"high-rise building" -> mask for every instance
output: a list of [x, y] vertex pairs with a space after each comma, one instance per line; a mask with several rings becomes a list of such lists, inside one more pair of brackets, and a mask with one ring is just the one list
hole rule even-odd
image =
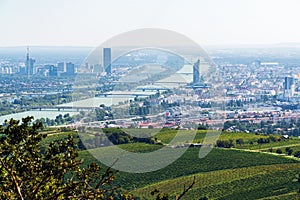
[[284, 99], [289, 100], [292, 96], [293, 98], [294, 92], [294, 78], [292, 77], [285, 77], [283, 86], [284, 88]]
[[27, 47], [26, 61], [25, 66], [25, 71], [26, 75], [28, 75], [29, 67], [30, 58], [29, 51], [29, 47]]
[[57, 64], [57, 71], [61, 73], [65, 72], [65, 66], [64, 62], [60, 62], [58, 63]]
[[26, 74], [28, 77], [34, 74], [34, 66], [35, 60], [31, 58], [30, 57], [29, 52], [29, 48], [27, 48], [26, 64], [25, 70], [26, 72]]
[[73, 63], [69, 62], [67, 62], [66, 65], [66, 75], [74, 75], [75, 73], [75, 65]]
[[48, 65], [45, 67], [49, 69], [49, 76], [54, 77], [58, 76], [58, 68], [56, 66], [52, 65]]
[[103, 48], [103, 66], [105, 71], [107, 75], [110, 75], [111, 73], [111, 48]]
[[200, 61], [199, 58], [195, 64], [194, 62], [193, 69], [193, 82], [194, 84], [199, 83], [200, 77]]

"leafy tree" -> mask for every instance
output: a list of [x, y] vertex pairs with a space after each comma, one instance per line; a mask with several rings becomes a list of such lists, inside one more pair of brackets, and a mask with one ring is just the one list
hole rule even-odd
[[236, 140], [236, 144], [239, 144], [241, 147], [244, 143], [244, 140], [241, 138], [237, 139]]
[[224, 148], [230, 148], [234, 147], [233, 140], [230, 139], [229, 141], [227, 140], [217, 140], [216, 145], [217, 147]]
[[259, 138], [257, 142], [259, 144], [261, 144], [270, 143], [270, 139], [268, 138]]
[[286, 147], [286, 149], [285, 150], [288, 155], [292, 155], [293, 151], [290, 147]]
[[234, 122], [230, 121], [226, 121], [224, 124], [224, 130], [225, 130], [235, 125]]
[[294, 154], [294, 157], [300, 158], [300, 151], [296, 151]]
[[72, 136], [69, 136], [68, 139], [50, 143], [48, 148], [41, 153], [40, 141], [46, 136], [37, 132], [43, 125], [40, 123], [32, 123], [33, 117], [27, 117], [22, 119], [22, 123], [16, 120], [5, 121], [5, 125], [0, 127], [0, 199], [32, 199], [30, 200], [40, 199], [112, 199], [112, 193], [116, 190], [109, 184], [115, 179], [115, 172], [109, 167], [103, 174], [101, 167], [94, 163], [89, 164], [85, 169], [81, 167], [82, 161], [78, 159], [78, 153]]
[[207, 130], [208, 128], [208, 127], [202, 124], [198, 124], [198, 128], [196, 129], [201, 130]]
[[99, 108], [96, 108], [96, 119], [99, 121], [104, 121], [104, 120], [109, 118], [112, 119], [113, 117], [111, 113], [103, 108], [103, 107]]
[[277, 149], [276, 152], [278, 154], [282, 154], [282, 150], [281, 149]]

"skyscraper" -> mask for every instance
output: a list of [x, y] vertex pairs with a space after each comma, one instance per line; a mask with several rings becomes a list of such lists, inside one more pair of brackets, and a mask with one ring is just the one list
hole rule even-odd
[[283, 86], [284, 88], [284, 99], [289, 100], [292, 96], [293, 98], [294, 92], [294, 78], [292, 77], [285, 77]]
[[58, 72], [62, 73], [65, 72], [65, 67], [64, 62], [61, 62], [57, 63], [57, 68]]
[[34, 70], [34, 66], [35, 60], [31, 58], [30, 59], [29, 51], [29, 47], [27, 47], [27, 52], [26, 61], [26, 65], [25, 72], [26, 70], [26, 74], [29, 78], [32, 74], [33, 76]]
[[49, 76], [54, 77], [58, 76], [58, 74], [57, 67], [53, 65], [46, 65], [46, 68], [50, 69], [49, 70]]
[[75, 67], [73, 63], [69, 62], [67, 62], [66, 65], [66, 75], [74, 75], [75, 73]]
[[111, 48], [103, 48], [103, 66], [105, 71], [107, 75], [110, 75], [111, 73]]
[[199, 58], [195, 64], [194, 62], [193, 69], [193, 82], [194, 84], [199, 83], [200, 77], [200, 61]]

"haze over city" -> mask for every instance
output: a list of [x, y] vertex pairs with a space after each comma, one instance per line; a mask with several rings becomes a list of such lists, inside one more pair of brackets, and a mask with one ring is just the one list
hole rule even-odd
[[283, 1], [279, 0], [202, 0], [198, 1], [192, 0], [182, 1], [178, 0], [172, 1], [162, 1], [156, 0], [148, 1], [129, 0], [125, 1], [115, 0], [109, 1], [99, 0], [80, 1], [64, 0], [42, 1], [30, 0], [26, 1], [8, 0], [0, 0], [0, 21], [1, 25], [0, 46], [97, 46], [107, 39], [120, 33], [140, 28], [161, 28], [173, 30], [186, 35], [201, 45], [271, 44], [284, 43], [300, 43], [300, 29], [298, 25], [300, 1], [294, 0]]

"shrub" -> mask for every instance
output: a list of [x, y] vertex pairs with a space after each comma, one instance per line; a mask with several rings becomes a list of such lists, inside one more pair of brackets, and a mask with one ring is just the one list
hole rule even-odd
[[277, 149], [276, 152], [278, 154], [282, 154], [282, 150], [281, 149]]
[[285, 152], [286, 150], [287, 155], [292, 155], [293, 151], [291, 148], [287, 147], [286, 146]]
[[300, 158], [300, 151], [296, 151], [294, 154], [294, 157]]

